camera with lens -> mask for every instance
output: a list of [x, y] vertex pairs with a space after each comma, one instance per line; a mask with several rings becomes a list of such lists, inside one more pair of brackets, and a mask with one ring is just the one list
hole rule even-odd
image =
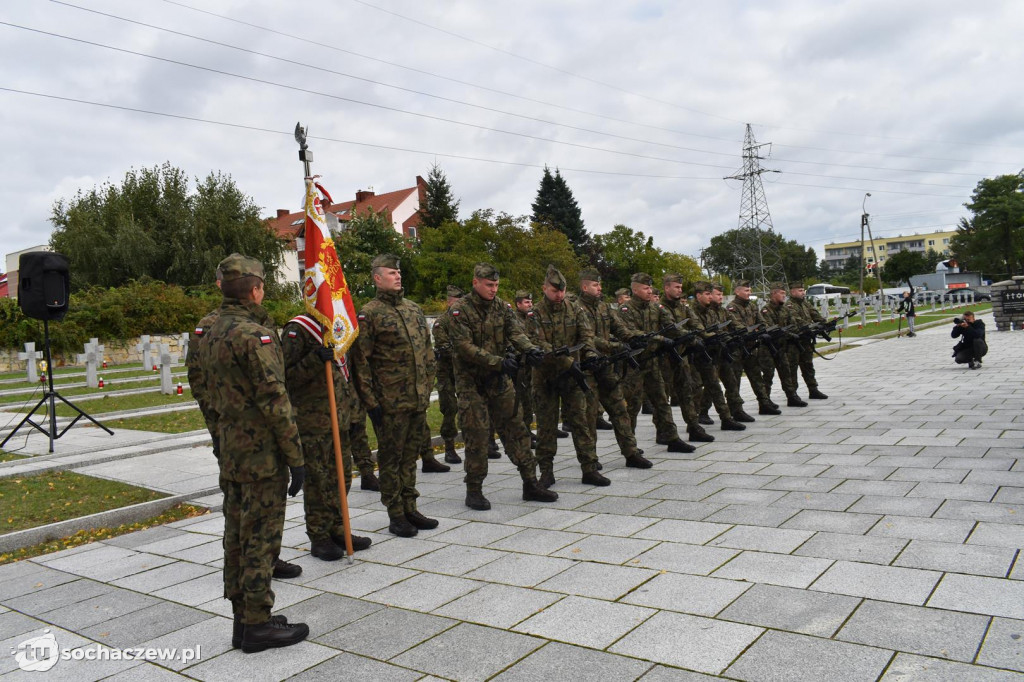
[[963, 321], [962, 319], [957, 317], [953, 319], [953, 324], [955, 325], [959, 325], [963, 323]]

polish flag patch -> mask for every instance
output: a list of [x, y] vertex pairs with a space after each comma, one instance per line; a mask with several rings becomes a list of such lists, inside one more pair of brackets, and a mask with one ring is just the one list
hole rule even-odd
[[195, 328], [194, 333], [197, 336], [201, 336], [205, 333], [204, 332], [203, 328], [199, 327]]
[[271, 336], [267, 335], [262, 335], [261, 337], [260, 335], [260, 340], [263, 345], [271, 344], [273, 340]]
[[297, 336], [297, 332], [295, 331], [289, 331], [288, 333], [288, 337], [291, 338], [296, 338]]

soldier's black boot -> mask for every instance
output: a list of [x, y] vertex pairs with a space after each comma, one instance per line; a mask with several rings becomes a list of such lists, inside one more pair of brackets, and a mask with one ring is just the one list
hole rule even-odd
[[289, 646], [303, 641], [309, 635], [309, 627], [303, 623], [282, 623], [272, 618], [265, 623], [258, 625], [245, 625], [242, 637], [241, 648], [243, 652], [248, 653], [263, 651], [269, 648], [277, 648]]
[[733, 419], [722, 419], [721, 429], [725, 431], [743, 431], [746, 429], [745, 425]]
[[465, 502], [466, 506], [472, 509], [480, 511], [485, 511], [491, 509], [491, 503], [485, 498], [480, 490], [468, 490], [466, 495]]
[[496, 442], [493, 437], [489, 441], [487, 455], [489, 459], [499, 459], [501, 456], [500, 450], [499, 450]]
[[787, 406], [792, 407], [806, 407], [809, 405], [804, 401], [795, 393], [793, 393], [787, 397]]
[[413, 537], [418, 533], [418, 529], [409, 522], [404, 515], [391, 517], [389, 527], [389, 532], [399, 537]]
[[599, 472], [595, 470], [593, 471], [583, 472], [581, 482], [584, 484], [592, 485], [601, 487], [608, 486], [612, 483], [610, 480]]
[[598, 417], [596, 422], [596, 426], [597, 430], [613, 430], [613, 425], [602, 417]]
[[691, 453], [695, 451], [695, 447], [677, 437], [666, 445], [669, 452], [686, 453]]
[[751, 423], [755, 422], [755, 418], [751, 416], [741, 409], [737, 410], [733, 410], [732, 413], [734, 421], [747, 423]]
[[458, 454], [455, 448], [454, 439], [444, 439], [445, 450], [444, 461], [450, 464], [458, 464], [462, 463], [462, 459]]
[[313, 557], [329, 562], [341, 559], [345, 554], [345, 550], [330, 538], [320, 540], [315, 540], [311, 542], [311, 548], [310, 552]]
[[[244, 631], [244, 626], [240, 617], [236, 616], [233, 623], [232, 648], [236, 649], [241, 648]], [[277, 623], [287, 624], [287, 617], [283, 615], [273, 615], [270, 620]]]
[[449, 472], [452, 468], [437, 461], [433, 454], [428, 455], [430, 456], [424, 456], [422, 460], [422, 473], [442, 473]]
[[687, 427], [688, 439], [689, 441], [698, 442], [712, 442], [715, 440], [713, 435], [706, 432], [699, 424]]
[[418, 529], [425, 530], [435, 529], [439, 524], [438, 520], [426, 517], [417, 510], [405, 513], [405, 517], [407, 521]]
[[712, 425], [716, 422], [710, 417], [709, 413], [705, 411], [699, 414], [698, 423], [702, 425]]
[[771, 403], [761, 403], [759, 406], [759, 415], [777, 415], [781, 414], [781, 410], [775, 405]]
[[[362, 551], [367, 549], [372, 545], [372, 541], [370, 538], [363, 536], [358, 536], [353, 534], [352, 537], [353, 551]], [[334, 533], [332, 532], [330, 536], [332, 541], [337, 545], [344, 550], [345, 548], [344, 534]]]
[[275, 579], [292, 579], [301, 575], [303, 568], [299, 565], [289, 563], [279, 559], [275, 559], [272, 576]]
[[569, 432], [561, 429], [556, 428], [556, 437], [561, 439], [562, 438], [568, 438], [569, 436]]
[[647, 401], [643, 401], [641, 408], [641, 414], [651, 415], [654, 413], [653, 409]]
[[367, 472], [361, 473], [360, 480], [360, 489], [368, 491], [379, 491], [379, 481], [374, 472], [371, 470]]
[[543, 488], [534, 480], [527, 480], [523, 482], [523, 500], [529, 501], [548, 502], [555, 502], [558, 498], [558, 493]]
[[626, 458], [626, 466], [632, 468], [647, 469], [653, 467], [653, 463], [648, 460], [639, 454], [635, 454]]
[[557, 482], [553, 474], [553, 467], [551, 463], [546, 463], [539, 466], [540, 473], [541, 475], [538, 481], [539, 486], [545, 489], [552, 487]]
[[812, 389], [811, 388], [808, 395], [810, 399], [821, 400], [827, 399], [829, 397], [816, 387]]
[[603, 470], [603, 464], [599, 461], [597, 461], [596, 464], [596, 469], [599, 471]]

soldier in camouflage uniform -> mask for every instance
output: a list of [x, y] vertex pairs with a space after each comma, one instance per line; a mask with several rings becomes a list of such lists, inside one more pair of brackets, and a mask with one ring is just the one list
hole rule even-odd
[[[214, 457], [219, 459], [220, 449], [214, 411], [210, 407], [207, 392], [205, 375], [201, 366], [199, 350], [200, 343], [219, 317], [220, 308], [213, 310], [200, 320], [189, 339], [185, 363], [187, 370], [187, 376], [193, 397], [197, 402], [211, 436]], [[301, 575], [303, 569], [300, 565], [286, 562], [275, 556], [273, 571], [273, 579], [292, 579]], [[222, 281], [222, 271], [217, 267], [216, 274], [216, 284], [219, 289]]]
[[[515, 383], [515, 388], [522, 411], [524, 424], [531, 433], [531, 447], [536, 447], [537, 437], [533, 434], [532, 429], [535, 415], [534, 410], [532, 372], [524, 368], [517, 376]], [[518, 321], [526, 330], [528, 317], [533, 308], [532, 292], [524, 290], [518, 290], [515, 296], [515, 313]]]
[[[716, 356], [715, 350], [711, 350], [713, 358], [710, 362], [704, 354], [694, 354], [694, 364], [701, 378], [703, 389], [702, 404], [713, 404], [721, 420], [721, 430], [745, 431], [745, 426], [734, 419], [728, 403], [723, 392], [718, 370], [721, 361]], [[696, 322], [702, 329], [714, 326], [728, 318], [723, 309], [715, 310], [712, 304], [714, 296], [714, 285], [709, 282], [696, 282], [695, 287], [695, 301], [692, 311]]]
[[[312, 556], [327, 561], [339, 560], [345, 554], [344, 531], [329, 406], [324, 364], [330, 361], [343, 459], [345, 490], [350, 489], [352, 476], [352, 458], [346, 428], [350, 421], [351, 400], [346, 395], [354, 389], [349, 385], [347, 366], [334, 359], [334, 349], [323, 346], [323, 325], [309, 315], [300, 315], [287, 322], [283, 329], [282, 346], [285, 364], [286, 385], [302, 443], [307, 476], [303, 499], [307, 533], [310, 540]], [[370, 538], [352, 535], [354, 551], [367, 549], [371, 544]]]
[[[766, 396], [770, 397], [774, 374], [777, 370], [784, 391], [787, 397], [787, 407], [806, 407], [807, 403], [800, 399], [797, 393], [797, 386], [789, 368], [787, 341], [783, 340], [778, 343], [777, 352], [773, 354], [769, 348], [762, 346], [760, 359]], [[769, 302], [762, 307], [761, 314], [767, 324], [782, 327], [789, 326], [792, 322], [785, 304], [787, 285], [781, 282], [775, 282], [770, 285], [771, 292]]]
[[221, 262], [223, 302], [218, 317], [199, 345], [198, 358], [208, 405], [214, 416], [219, 444], [220, 487], [224, 493], [224, 595], [231, 601], [234, 618], [232, 645], [238, 644], [247, 653], [294, 644], [305, 639], [310, 629], [304, 624], [289, 624], [281, 617], [270, 617], [275, 598], [271, 585], [274, 559], [279, 555], [285, 515], [286, 494], [297, 495], [305, 477], [301, 442], [285, 386], [284, 366], [280, 343], [268, 315], [262, 307], [264, 270], [260, 262], [235, 253]]
[[[619, 367], [605, 365], [588, 373], [592, 389], [587, 395], [587, 423], [596, 438], [597, 416], [601, 405], [608, 412], [618, 445], [628, 467], [639, 468], [650, 468], [653, 464], [643, 457], [638, 447], [632, 425], [620, 385]], [[594, 345], [600, 355], [607, 356], [628, 348], [625, 341], [639, 334], [625, 327], [615, 311], [602, 300], [601, 275], [596, 269], [588, 268], [580, 273], [580, 304], [594, 333]]]
[[369, 445], [367, 429], [367, 415], [356, 390], [352, 390], [346, 395], [350, 402], [349, 412], [350, 420], [348, 431], [349, 448], [352, 452], [353, 462], [360, 472], [360, 489], [370, 491], [380, 491], [379, 482], [375, 473], [375, 465]]
[[[829, 397], [818, 389], [813, 363], [814, 355], [814, 340], [803, 338], [789, 344], [788, 349], [789, 368], [793, 385], [797, 384], [797, 371], [798, 367], [808, 391], [808, 398], [813, 399], [825, 399]], [[798, 326], [821, 322], [825, 320], [812, 303], [806, 300], [804, 287], [802, 283], [791, 283], [790, 288], [789, 299], [785, 305], [791, 321]]]
[[458, 409], [455, 382], [452, 347], [450, 337], [450, 329], [452, 321], [450, 314], [451, 307], [464, 295], [464, 291], [455, 285], [448, 285], [447, 290], [447, 310], [437, 317], [432, 327], [432, 334], [435, 356], [437, 363], [437, 384], [439, 408], [443, 418], [440, 431], [445, 447], [445, 462], [458, 465], [462, 461], [455, 448], [455, 439], [458, 434], [458, 429], [456, 421]]
[[[657, 369], [654, 351], [671, 343], [671, 338], [679, 336], [681, 332], [674, 328], [664, 336], [655, 333], [646, 343], [647, 351], [638, 358], [642, 368], [628, 367], [622, 385], [632, 428], [635, 434], [637, 417], [645, 397], [650, 401], [656, 430], [656, 443], [668, 446], [668, 452], [691, 453], [696, 449], [679, 438], [665, 391], [662, 375]], [[636, 336], [657, 332], [673, 324], [672, 315], [660, 304], [651, 303], [653, 278], [647, 273], [635, 273], [631, 279], [632, 296], [619, 307], [619, 316], [625, 326]]]
[[[715, 359], [716, 370], [723, 388], [727, 405], [734, 421], [751, 423], [756, 420], [743, 410], [744, 401], [740, 393], [741, 383], [741, 375], [733, 368], [740, 360], [725, 349], [721, 349]], [[736, 331], [742, 326], [723, 305], [724, 297], [724, 286], [719, 283], [713, 283], [710, 305], [710, 311], [716, 323], [731, 322], [723, 331]], [[706, 392], [702, 398], [701, 410], [707, 413], [712, 404], [712, 395]], [[733, 353], [742, 353], [740, 349], [735, 349]]]
[[[779, 407], [771, 401], [765, 389], [759, 354], [757, 348], [748, 348], [750, 354], [741, 352], [740, 356], [730, 367], [736, 378], [736, 384], [740, 382], [741, 373], [745, 373], [759, 404], [759, 415], [777, 415], [782, 413]], [[734, 287], [734, 300], [725, 308], [737, 325], [748, 328], [766, 323], [756, 305], [750, 298], [752, 292], [749, 280], [738, 280]]]
[[378, 459], [381, 500], [389, 515], [389, 532], [402, 537], [415, 536], [419, 529], [437, 528], [438, 521], [424, 516], [417, 509], [416, 468], [435, 371], [435, 362], [426, 320], [419, 306], [403, 297], [399, 258], [390, 253], [375, 257], [371, 264], [377, 295], [361, 309], [357, 316], [360, 324], [359, 336], [352, 350], [355, 385], [378, 436]]
[[453, 306], [452, 340], [455, 348], [455, 370], [461, 422], [466, 443], [465, 458], [466, 505], [475, 510], [488, 510], [491, 504], [482, 494], [482, 484], [487, 472], [487, 442], [492, 423], [496, 426], [511, 460], [518, 467], [523, 483], [523, 499], [545, 502], [557, 501], [558, 495], [539, 486], [536, 479], [536, 463], [530, 448], [530, 435], [523, 422], [521, 413], [515, 405], [515, 392], [508, 378], [517, 374], [520, 369], [517, 360], [505, 355], [506, 347], [511, 344], [519, 353], [527, 353], [531, 363], [537, 363], [542, 351], [531, 343], [508, 304], [497, 297], [499, 273], [491, 264], [479, 263], [474, 268], [473, 287], [469, 294]]
[[[549, 489], [554, 483], [553, 462], [557, 447], [557, 434], [559, 407], [561, 402], [563, 420], [568, 422], [576, 454], [582, 470], [582, 483], [605, 487], [611, 482], [599, 472], [596, 450], [596, 431], [589, 427], [587, 419], [587, 395], [569, 372], [575, 372], [582, 376], [580, 361], [591, 361], [597, 357], [592, 331], [586, 315], [579, 306], [565, 299], [566, 279], [554, 266], [549, 265], [542, 288], [543, 298], [526, 316], [528, 333], [532, 341], [548, 355], [533, 371], [533, 385], [537, 411], [538, 439], [536, 456], [540, 473], [539, 485]], [[583, 345], [580, 349], [570, 354], [556, 355], [552, 353], [555, 349]]]
[[[698, 421], [698, 411], [697, 404], [700, 394], [699, 387], [693, 382], [692, 360], [688, 355], [683, 362], [675, 362], [667, 355], [663, 355], [663, 376], [674, 385], [678, 404], [687, 427], [688, 440], [696, 442], [714, 442], [714, 437], [706, 432]], [[694, 314], [683, 298], [683, 277], [675, 273], [668, 273], [664, 276], [663, 285], [665, 295], [663, 305], [670, 314], [674, 323], [688, 320], [685, 330], [689, 331], [698, 328]]]

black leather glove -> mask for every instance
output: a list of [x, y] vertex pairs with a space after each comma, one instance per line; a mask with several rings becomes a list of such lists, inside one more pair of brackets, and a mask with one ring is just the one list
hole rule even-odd
[[288, 488], [288, 495], [291, 497], [295, 497], [302, 488], [305, 480], [305, 470], [304, 466], [298, 466], [296, 467], [289, 467], [291, 482]]
[[581, 369], [585, 371], [594, 371], [598, 369], [602, 366], [604, 359], [603, 357], [594, 356], [587, 359], [580, 363]]
[[674, 347], [675, 344], [673, 340], [668, 338], [662, 338], [660, 342], [661, 347], [666, 351]]
[[323, 347], [317, 347], [313, 352], [322, 362], [330, 362], [335, 359], [334, 350], [333, 348]]
[[538, 348], [534, 348], [527, 352], [526, 357], [527, 364], [533, 367], [536, 367], [542, 364], [544, 359], [545, 352]]
[[501, 371], [515, 381], [519, 368], [519, 364], [515, 357], [508, 356], [503, 359]]
[[383, 408], [379, 405], [367, 411], [367, 413], [375, 429], [379, 431], [382, 426]]
[[628, 345], [633, 349], [637, 349], [646, 347], [648, 342], [647, 340], [640, 337], [633, 337], [627, 341]]

